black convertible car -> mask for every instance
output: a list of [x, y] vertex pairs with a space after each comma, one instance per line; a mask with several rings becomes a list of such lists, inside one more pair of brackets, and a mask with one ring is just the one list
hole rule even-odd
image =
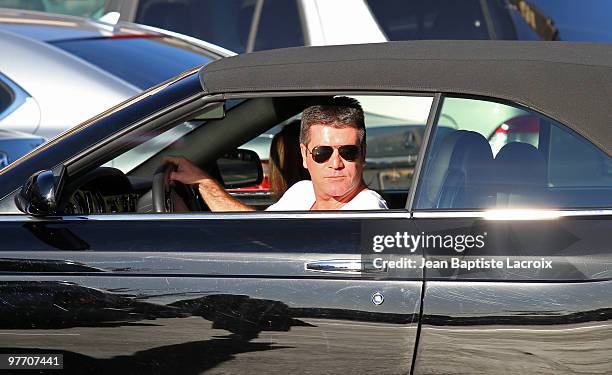
[[[71, 373], [275, 373], [466, 374], [485, 373], [612, 374], [612, 180], [612, 46], [556, 42], [552, 43], [425, 41], [346, 46], [299, 48], [255, 53], [222, 59], [178, 76], [78, 126], [0, 171], [0, 369], [16, 369], [15, 357], [42, 371], [60, 367]], [[339, 95], [358, 98], [366, 113], [368, 151], [365, 182], [385, 198], [390, 209], [370, 211], [263, 212], [277, 197], [249, 188], [262, 182], [262, 165], [257, 153], [242, 147], [262, 134], [298, 121], [304, 109], [319, 99]], [[234, 196], [262, 211], [210, 213], [194, 187], [168, 182], [164, 156], [186, 156], [221, 181]], [[34, 364], [34, 357], [58, 359]]]

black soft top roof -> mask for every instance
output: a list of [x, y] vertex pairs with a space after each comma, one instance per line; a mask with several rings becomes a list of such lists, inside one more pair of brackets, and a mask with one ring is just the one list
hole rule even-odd
[[265, 51], [221, 59], [206, 66], [200, 73], [203, 89], [210, 94], [230, 92], [341, 90], [353, 91], [366, 90], [397, 90], [478, 95], [510, 100], [532, 108], [569, 126], [612, 156], [612, 45], [562, 42], [472, 41], [410, 41], [355, 45], [319, 47], [304, 47]]

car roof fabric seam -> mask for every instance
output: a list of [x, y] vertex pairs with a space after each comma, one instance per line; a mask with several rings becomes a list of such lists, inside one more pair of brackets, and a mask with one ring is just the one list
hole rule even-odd
[[390, 61], [403, 61], [410, 62], [431, 61], [460, 62], [508, 62], [509, 60], [519, 62], [529, 62], [549, 64], [555, 64], [575, 66], [594, 67], [598, 67], [612, 69], [612, 64], [608, 65], [592, 63], [594, 64], [552, 60], [528, 59], [515, 58], [517, 59], [465, 59], [451, 58], [447, 59], [439, 58], [434, 59], [430, 58], [417, 59], [413, 58], [389, 58], [371, 59], [348, 59], [309, 61], [294, 62], [280, 63], [262, 64], [244, 65], [232, 67], [218, 68], [214, 68], [215, 62], [208, 63], [206, 71], [209, 74], [219, 72], [225, 72], [235, 70], [241, 70], [250, 68], [269, 67], [304, 65], [311, 65], [333, 63], [356, 62]]

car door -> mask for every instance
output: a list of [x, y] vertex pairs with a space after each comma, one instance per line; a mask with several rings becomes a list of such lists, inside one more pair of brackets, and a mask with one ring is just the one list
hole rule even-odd
[[[313, 213], [307, 212], [271, 213], [75, 214], [58, 217], [5, 216], [0, 225], [6, 241], [0, 244], [2, 316], [1, 353], [62, 353], [64, 369], [74, 372], [195, 373], [206, 371], [214, 373], [321, 373], [369, 372], [376, 373], [408, 373], [412, 366], [421, 305], [422, 271], [418, 268], [399, 271], [390, 267], [369, 266], [372, 239], [392, 226], [411, 234], [417, 231], [405, 207], [406, 193], [398, 194], [397, 189], [387, 195], [399, 206], [393, 210]], [[384, 159], [369, 171], [375, 181], [387, 181]], [[421, 252], [404, 256], [420, 263]], [[129, 201], [129, 197], [117, 196], [117, 207]], [[97, 199], [83, 194], [84, 202]], [[418, 153], [421, 141], [410, 151]]]
[[[439, 111], [439, 119], [430, 146], [413, 213], [418, 230], [432, 237], [432, 245], [423, 251], [430, 266], [425, 269], [422, 324], [414, 373], [489, 373], [498, 372], [551, 373], [609, 373], [612, 327], [609, 323], [612, 301], [610, 264], [612, 260], [609, 241], [612, 224], [612, 181], [611, 158], [564, 125], [519, 106], [487, 99], [446, 97]], [[439, 236], [450, 242], [435, 242]]]
[[249, 371], [265, 373], [371, 371], [402, 373], [410, 370], [418, 322], [421, 287], [420, 273], [416, 272], [398, 280], [383, 272], [361, 273], [361, 227], [399, 217], [408, 222], [406, 213], [381, 212], [368, 214], [323, 214], [305, 217], [298, 215], [186, 215], [170, 218], [166, 215], [94, 216], [36, 219], [20, 217], [1, 225], [8, 240], [2, 247], [2, 322], [2, 353], [64, 353], [64, 369], [127, 369], [131, 371], [160, 373], [210, 370], [227, 373]]

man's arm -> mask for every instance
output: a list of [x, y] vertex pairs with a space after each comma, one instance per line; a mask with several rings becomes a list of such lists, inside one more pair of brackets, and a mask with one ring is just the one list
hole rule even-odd
[[186, 158], [178, 157], [167, 157], [163, 161], [176, 165], [177, 170], [173, 172], [169, 176], [171, 180], [175, 180], [188, 185], [197, 184], [199, 192], [211, 211], [255, 211], [255, 209], [249, 206], [244, 204], [234, 197], [227, 193], [221, 184]]
[[215, 180], [209, 176], [208, 177], [198, 180], [198, 190], [208, 206], [213, 212], [218, 211], [255, 211], [255, 209], [249, 206], [244, 204], [234, 197], [232, 196]]

